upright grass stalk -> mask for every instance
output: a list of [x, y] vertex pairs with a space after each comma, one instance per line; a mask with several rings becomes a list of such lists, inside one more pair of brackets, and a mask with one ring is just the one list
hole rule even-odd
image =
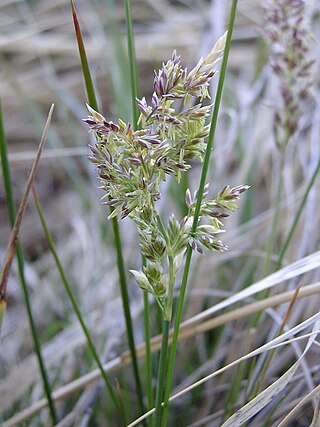
[[167, 363], [167, 355], [169, 335], [170, 324], [169, 320], [164, 319], [162, 329], [162, 341], [160, 355], [158, 370], [157, 385], [155, 405], [156, 410], [155, 415], [155, 425], [160, 427], [161, 423], [161, 418], [162, 414], [161, 405], [163, 400], [164, 394], [164, 387], [166, 382], [166, 378], [167, 372], [166, 373]]
[[132, 21], [131, 4], [130, 0], [125, 0], [126, 17], [127, 37], [128, 51], [129, 55], [130, 73], [131, 87], [132, 99], [132, 103], [133, 125], [135, 130], [136, 130], [139, 117], [139, 110], [136, 101], [138, 94], [138, 83], [136, 66], [136, 62], [133, 31], [132, 25]]
[[[149, 298], [148, 294], [145, 290], [143, 293], [144, 305], [144, 324], [145, 338], [146, 356], [145, 360], [146, 370], [147, 394], [147, 398], [148, 408], [149, 409], [153, 408], [154, 404], [153, 388], [152, 381], [153, 377], [152, 372], [152, 361], [151, 338], [150, 317], [149, 302]], [[152, 427], [153, 423], [153, 418], [151, 417], [148, 422], [150, 427]]]
[[[137, 130], [138, 126], [139, 112], [138, 106], [136, 100], [138, 97], [138, 84], [134, 38], [132, 23], [132, 19], [131, 4], [130, 0], [125, 0], [126, 20], [127, 38], [130, 72], [131, 94], [132, 110], [133, 126], [133, 130]], [[144, 324], [146, 353], [146, 368], [147, 372], [146, 376], [147, 384], [147, 391], [148, 409], [153, 407], [152, 367], [151, 337], [150, 320], [150, 307], [148, 293], [143, 290], [144, 312]], [[136, 381], [141, 412], [144, 412], [143, 398], [140, 378], [139, 376], [138, 367], [136, 364], [137, 375]], [[142, 254], [142, 264], [146, 266], [146, 259]], [[154, 424], [152, 418], [148, 422], [150, 427]], [[132, 361], [136, 363], [136, 359]]]
[[[133, 126], [134, 130], [138, 129], [138, 124], [139, 114], [140, 114], [136, 100], [138, 97], [138, 88], [137, 65], [134, 42], [134, 38], [132, 24], [132, 19], [131, 4], [130, 0], [125, 0], [126, 15], [127, 37], [130, 71], [131, 95]], [[151, 339], [150, 314], [150, 306], [148, 293], [144, 290], [143, 293], [144, 328], [145, 335], [146, 357], [146, 367], [147, 395], [148, 409], [152, 408], [154, 400], [152, 382], [152, 362]], [[148, 426], [153, 427], [153, 418], [148, 419]], [[146, 266], [146, 258], [142, 254], [142, 264]], [[140, 391], [140, 400], [142, 403], [142, 391]], [[143, 410], [143, 405], [140, 405]]]
[[92, 78], [88, 62], [85, 48], [83, 40], [79, 21], [78, 20], [74, 2], [73, 0], [70, 0], [71, 7], [75, 32], [77, 40], [78, 47], [80, 60], [81, 61], [82, 73], [84, 80], [87, 93], [87, 97], [90, 104], [93, 108], [98, 108], [98, 103], [96, 97]]
[[100, 359], [94, 344], [91, 338], [90, 333], [83, 319], [81, 312], [75, 299], [73, 295], [71, 287], [68, 281], [61, 263], [56, 250], [52, 237], [45, 220], [38, 198], [34, 189], [32, 188], [34, 200], [41, 223], [42, 227], [48, 243], [51, 252], [54, 259], [62, 281], [68, 296], [81, 327], [86, 338], [89, 349], [91, 351], [92, 355], [98, 366], [107, 389], [114, 404], [116, 408], [119, 412], [125, 423], [125, 417], [115, 393], [111, 384], [103, 368], [103, 365]]
[[[127, 336], [132, 362], [133, 370], [138, 397], [140, 411], [144, 412], [141, 383], [138, 368], [137, 356], [135, 346], [132, 319], [130, 308], [126, 275], [125, 271], [121, 238], [120, 229], [116, 218], [112, 218], [112, 225], [114, 236], [114, 241], [117, 257], [117, 265], [119, 277], [121, 295], [125, 319]], [[70, 0], [76, 35], [78, 44], [79, 54], [81, 59], [82, 71], [84, 78], [87, 95], [89, 103], [94, 109], [98, 109], [98, 107], [93, 83], [88, 62], [84, 45], [82, 35], [73, 0]], [[110, 214], [114, 211], [110, 206]]]
[[[208, 139], [199, 186], [198, 195], [192, 227], [192, 234], [195, 234], [199, 218], [200, 211], [210, 160], [217, 123], [227, 65], [232, 35], [237, 5], [237, 0], [233, 0], [232, 2], [225, 48], [222, 61], [213, 112], [209, 136]], [[163, 390], [165, 386], [164, 398], [164, 406], [162, 416], [156, 415], [157, 422], [156, 427], [166, 427], [168, 414], [169, 400], [173, 375], [180, 325], [182, 317], [184, 302], [190, 267], [192, 254], [192, 247], [188, 246], [186, 254], [185, 266], [184, 270], [174, 326], [174, 330], [172, 344], [168, 364], [168, 368], [166, 376], [166, 386], [164, 381], [157, 385]], [[167, 344], [163, 338], [161, 353], [167, 352]], [[156, 402], [156, 413], [161, 412], [161, 402]], [[158, 393], [161, 395], [161, 391]]]
[[[24, 273], [24, 264], [22, 248], [18, 240], [17, 242], [16, 251], [19, 275], [29, 324], [34, 347], [39, 366], [45, 393], [48, 403], [51, 420], [53, 425], [57, 424], [58, 419], [52, 396], [49, 378], [42, 355], [40, 341], [38, 335], [33, 315], [29, 293]], [[0, 102], [0, 141], [1, 161], [8, 213], [11, 226], [14, 226], [16, 214], [11, 179], [4, 130], [1, 106]]]

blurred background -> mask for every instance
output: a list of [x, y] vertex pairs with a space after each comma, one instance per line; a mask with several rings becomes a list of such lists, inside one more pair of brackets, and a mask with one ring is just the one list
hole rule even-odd
[[[125, 328], [122, 313], [111, 227], [107, 220], [108, 211], [98, 200], [102, 196], [94, 167], [87, 161], [91, 136], [82, 120], [87, 116], [85, 91], [69, 2], [65, 0], [0, 0], [0, 89], [3, 117], [16, 203], [20, 201], [51, 103], [56, 104], [47, 142], [34, 183], [59, 255], [72, 286], [76, 298], [101, 353], [110, 358], [126, 348]], [[251, 284], [263, 274], [264, 244], [271, 230], [272, 205], [275, 199], [280, 156], [274, 137], [275, 111], [280, 104], [280, 86], [272, 67], [271, 49], [266, 41], [267, 15], [264, 8], [269, 2], [251, 0], [239, 0], [223, 100], [210, 168], [210, 188], [214, 194], [225, 185], [249, 184], [251, 188], [241, 202], [241, 207], [226, 223], [227, 232], [223, 239], [231, 249], [226, 253], [194, 257], [185, 318], [189, 317], [227, 296]], [[183, 65], [192, 68], [226, 30], [230, 2], [218, 0], [133, 0], [132, 5], [139, 84], [139, 97], [151, 98], [153, 73], [176, 50], [181, 55]], [[95, 366], [86, 350], [85, 341], [64, 291], [31, 197], [20, 233], [26, 263], [25, 272], [45, 359], [55, 388], [86, 372]], [[115, 122], [119, 116], [125, 121], [131, 120], [131, 93], [125, 29], [125, 14], [122, 2], [110, 0], [78, 0], [75, 2], [102, 115]], [[1, 330], [0, 356], [1, 396], [0, 412], [10, 416], [42, 397], [43, 393], [26, 316], [16, 267], [14, 263], [8, 286], [8, 307]], [[273, 250], [276, 257], [319, 158], [319, 67], [316, 61], [310, 79], [310, 94], [303, 104], [298, 129], [286, 154], [280, 219]], [[309, 196], [303, 215], [285, 258], [285, 263], [290, 263], [319, 249], [320, 200], [319, 177]], [[307, 0], [305, 18], [310, 30], [310, 58], [319, 59], [319, 25], [320, 1]], [[127, 268], [139, 268], [136, 231], [128, 219], [120, 222]], [[175, 183], [168, 183], [162, 202], [163, 213], [174, 211], [183, 216], [184, 195]], [[3, 260], [10, 233], [2, 175], [0, 179], [0, 259]], [[144, 339], [141, 321], [142, 293], [130, 277], [130, 293], [138, 343]], [[301, 301], [295, 320], [316, 309], [318, 302], [314, 300], [307, 304]], [[205, 337], [198, 337], [196, 361], [207, 361]], [[201, 166], [195, 164], [188, 185], [193, 190], [197, 189]], [[240, 340], [245, 323], [239, 322], [231, 327]], [[60, 404], [62, 413], [76, 403], [78, 396]], [[185, 371], [189, 350], [185, 350], [180, 370]], [[316, 271], [305, 278], [306, 283], [320, 278]], [[260, 332], [256, 345], [268, 335], [267, 330]], [[216, 76], [210, 88], [214, 97], [217, 80]], [[38, 419], [29, 425], [40, 425]], [[40, 420], [45, 424], [46, 413]], [[129, 400], [135, 397], [128, 392]], [[155, 316], [154, 331], [158, 321]]]

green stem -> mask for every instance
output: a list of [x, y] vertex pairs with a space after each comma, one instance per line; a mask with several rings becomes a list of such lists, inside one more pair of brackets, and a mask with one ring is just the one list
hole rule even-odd
[[108, 378], [104, 370], [98, 354], [95, 347], [90, 335], [89, 331], [84, 322], [81, 312], [75, 299], [72, 292], [71, 287], [68, 281], [54, 245], [53, 240], [43, 215], [42, 210], [35, 192], [33, 189], [33, 194], [35, 203], [42, 226], [45, 235], [51, 252], [54, 259], [62, 281], [74, 311], [80, 324], [87, 341], [88, 345], [93, 357], [97, 364], [108, 391], [113, 402], [119, 412], [123, 417], [123, 413], [121, 409], [121, 406], [118, 401], [116, 395]]
[[[130, 71], [131, 87], [132, 116], [133, 118], [133, 129], [136, 130], [138, 126], [139, 111], [137, 106], [136, 99], [138, 95], [138, 84], [136, 66], [136, 62], [132, 24], [132, 17], [130, 0], [125, 0], [126, 16], [127, 38]], [[144, 411], [143, 396], [140, 377], [138, 367], [136, 350], [134, 340], [131, 316], [128, 303], [125, 311], [127, 311], [128, 320], [127, 324], [127, 328], [129, 343], [135, 378], [137, 393], [138, 395], [139, 407], [142, 414]], [[143, 157], [140, 155], [141, 161], [146, 174], [148, 174], [148, 171], [144, 163]], [[127, 288], [123, 289], [124, 293], [123, 295], [127, 294]], [[149, 307], [144, 309], [149, 311]], [[152, 388], [152, 384], [148, 386]], [[148, 346], [147, 341], [145, 346]]]
[[[49, 381], [48, 374], [46, 369], [41, 351], [40, 340], [39, 340], [33, 315], [29, 295], [28, 289], [24, 274], [24, 265], [22, 248], [18, 240], [16, 247], [16, 252], [18, 264], [18, 270], [26, 308], [28, 320], [31, 332], [34, 347], [40, 370], [45, 394], [48, 401], [49, 410], [53, 426], [58, 420], [51, 391], [51, 387]], [[16, 216], [12, 185], [5, 138], [2, 115], [1, 104], [0, 105], [0, 142], [1, 160], [4, 184], [5, 189], [8, 213], [11, 227], [14, 225]]]
[[[148, 292], [144, 291], [143, 293], [144, 309], [144, 323], [145, 339], [146, 357], [145, 361], [146, 365], [146, 375], [147, 401], [148, 409], [152, 409], [154, 405], [153, 386], [153, 382], [152, 361], [153, 359], [151, 347], [151, 338], [150, 315], [150, 309], [149, 296]], [[142, 256], [142, 265], [145, 267], [147, 263], [146, 257]], [[153, 427], [153, 418], [151, 417], [148, 421], [149, 427]]]
[[156, 216], [156, 218], [157, 222], [162, 235], [168, 247], [169, 244], [169, 241], [167, 233], [164, 225], [158, 213]]
[[175, 282], [174, 269], [174, 259], [172, 255], [168, 255], [169, 272], [168, 289], [168, 295], [165, 308], [164, 316], [165, 320], [169, 321], [170, 322], [172, 317], [173, 297], [174, 286]]
[[160, 355], [157, 383], [156, 399], [155, 410], [155, 427], [161, 427], [161, 411], [162, 413], [161, 407], [163, 400], [165, 386], [166, 376], [167, 354], [169, 337], [170, 321], [164, 319], [163, 323], [162, 336], [162, 341]]
[[[209, 136], [201, 175], [197, 201], [192, 228], [192, 234], [195, 234], [198, 222], [203, 194], [207, 176], [217, 123], [223, 88], [225, 78], [228, 59], [237, 5], [237, 0], [232, 0], [232, 2], [225, 48], [220, 72], [215, 101]], [[169, 400], [176, 354], [179, 332], [180, 325], [182, 317], [184, 302], [192, 255], [192, 248], [188, 246], [186, 254], [186, 258], [181, 287], [174, 326], [174, 330], [172, 344], [169, 358], [167, 376], [167, 380], [164, 398], [164, 407], [162, 413], [162, 421], [161, 426], [166, 427], [167, 423]]]
[[83, 40], [80, 26], [74, 4], [74, 0], [70, 0], [72, 12], [75, 31], [81, 63], [82, 71], [83, 76], [87, 94], [87, 96], [90, 106], [96, 110], [98, 110], [98, 103], [96, 98], [94, 86], [88, 62], [85, 48]]
[[[154, 403], [152, 381], [153, 377], [152, 372], [152, 361], [151, 340], [150, 317], [150, 310], [149, 297], [148, 292], [144, 291], [143, 293], [144, 305], [144, 321], [145, 335], [146, 357], [146, 369], [147, 391], [147, 396], [148, 410], [154, 407]], [[148, 422], [150, 427], [154, 426], [153, 425], [153, 418], [151, 417]]]
[[[113, 217], [112, 223], [114, 235], [114, 242], [116, 250], [118, 271], [119, 271], [120, 287], [122, 301], [125, 318], [127, 335], [130, 352], [131, 356], [134, 375], [136, 384], [139, 403], [139, 409], [142, 414], [144, 410], [142, 388], [139, 374], [137, 356], [135, 345], [132, 320], [130, 308], [130, 304], [127, 285], [126, 279], [124, 262], [123, 258], [122, 243], [120, 235], [120, 232], [117, 220]], [[112, 207], [109, 211], [113, 211]]]
[[[139, 407], [141, 412], [144, 412], [142, 391], [138, 368], [137, 357], [134, 339], [132, 321], [129, 303], [129, 299], [124, 264], [123, 260], [122, 245], [119, 226], [116, 218], [112, 218], [112, 225], [114, 233], [114, 239], [117, 256], [117, 265], [119, 277], [122, 300], [125, 318], [127, 335], [129, 347], [133, 368], [139, 402]], [[94, 109], [98, 109], [95, 93], [87, 58], [82, 36], [80, 27], [74, 6], [73, 1], [71, 0], [71, 4], [74, 22], [82, 68], [88, 98], [89, 102]], [[112, 214], [113, 210], [111, 207], [110, 211]]]
[[167, 374], [167, 380], [165, 392], [164, 397], [164, 406], [162, 416], [162, 422], [161, 427], [166, 427], [167, 423], [168, 410], [170, 393], [176, 354], [178, 341], [179, 330], [183, 311], [184, 301], [186, 290], [191, 261], [192, 253], [192, 248], [188, 246], [186, 257], [185, 266], [183, 274], [182, 283], [178, 303], [176, 316], [174, 324], [174, 330], [172, 343], [169, 358]]
[[138, 94], [138, 85], [136, 65], [135, 50], [134, 43], [134, 39], [132, 25], [132, 21], [131, 4], [130, 0], [125, 0], [126, 16], [127, 35], [127, 39], [129, 58], [130, 69], [131, 87], [132, 94], [131, 98], [132, 104], [132, 109], [134, 129], [136, 129], [139, 117], [139, 110], [136, 101]]

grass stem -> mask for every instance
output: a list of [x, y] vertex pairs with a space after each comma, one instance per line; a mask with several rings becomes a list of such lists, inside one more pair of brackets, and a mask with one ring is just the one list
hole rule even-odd
[[[141, 382], [138, 369], [138, 365], [134, 339], [132, 320], [129, 302], [129, 297], [127, 287], [127, 281], [125, 271], [123, 256], [121, 236], [119, 225], [116, 218], [111, 219], [114, 236], [114, 241], [117, 257], [117, 265], [119, 277], [121, 295], [125, 319], [128, 342], [131, 355], [134, 376], [136, 384], [140, 410], [142, 412], [144, 412]], [[74, 6], [73, 0], [71, 0], [71, 4], [74, 23], [77, 39], [83, 74], [89, 103], [94, 109], [98, 110], [98, 107], [89, 66], [84, 45], [81, 31]], [[110, 214], [113, 210], [111, 207]]]
[[[225, 78], [228, 59], [237, 5], [237, 0], [233, 0], [232, 2], [225, 48], [221, 66], [213, 112], [209, 136], [201, 175], [197, 201], [192, 228], [193, 233], [195, 233], [199, 218], [200, 210], [209, 167], [211, 154], [217, 123], [219, 110], [221, 102], [224, 82]], [[167, 423], [169, 399], [173, 375], [180, 325], [182, 317], [184, 302], [190, 267], [192, 255], [192, 248], [189, 246], [186, 253], [185, 267], [184, 269], [174, 326], [173, 340], [169, 357], [166, 387], [164, 397], [164, 407], [162, 413], [162, 418], [161, 427], [166, 427]]]
[[161, 406], [163, 401], [165, 387], [166, 377], [167, 358], [168, 344], [169, 333], [170, 325], [170, 321], [164, 319], [163, 323], [162, 336], [162, 342], [161, 346], [159, 364], [158, 371], [157, 386], [155, 406], [155, 426], [160, 427], [162, 419], [162, 410]]
[[[16, 251], [19, 275], [30, 328], [35, 352], [38, 362], [43, 384], [44, 390], [48, 403], [51, 420], [54, 426], [58, 420], [54, 403], [52, 397], [51, 387], [50, 385], [49, 378], [42, 355], [40, 342], [37, 331], [33, 315], [29, 293], [24, 273], [24, 264], [22, 248], [18, 240], [17, 242]], [[2, 169], [9, 219], [12, 228], [15, 222], [16, 214], [11, 179], [5, 137], [2, 114], [1, 103], [0, 106], [0, 152]]]
[[132, 96], [131, 97], [132, 103], [133, 125], [135, 130], [138, 124], [139, 112], [138, 107], [136, 101], [138, 94], [138, 83], [136, 65], [136, 61], [135, 52], [133, 31], [132, 24], [132, 19], [131, 4], [130, 0], [125, 0], [126, 17], [127, 35], [127, 39], [129, 58], [130, 69], [131, 87]]
[[[144, 291], [143, 293], [144, 303], [144, 320], [145, 342], [145, 348], [146, 348], [145, 352], [146, 356], [145, 361], [146, 368], [147, 402], [148, 410], [154, 407], [154, 400], [152, 380], [153, 379], [152, 368], [152, 360], [151, 339], [150, 316], [150, 305], [148, 292]], [[151, 417], [148, 421], [149, 427], [153, 427], [153, 418]]]
[[45, 220], [42, 211], [41, 207], [36, 194], [35, 190], [33, 188], [33, 195], [38, 214], [41, 222], [42, 227], [48, 243], [51, 252], [54, 259], [62, 281], [74, 311], [80, 324], [87, 341], [88, 346], [93, 357], [97, 364], [108, 391], [113, 402], [119, 413], [123, 416], [122, 410], [112, 386], [103, 368], [103, 365], [100, 359], [91, 337], [90, 333], [83, 319], [81, 312], [77, 303], [73, 295], [71, 287], [68, 281], [61, 263], [56, 250], [52, 237]]
[[[139, 112], [136, 100], [138, 93], [138, 83], [136, 65], [136, 61], [133, 30], [132, 25], [132, 19], [131, 4], [130, 0], [125, 0], [126, 18], [127, 40], [129, 59], [131, 90], [132, 116], [133, 120], [133, 128], [135, 131], [138, 127]], [[139, 407], [142, 414], [144, 411], [143, 396], [141, 383], [137, 360], [137, 357], [134, 340], [130, 348], [132, 360], [139, 403]], [[148, 372], [147, 377], [151, 383], [148, 382], [147, 389], [148, 389], [149, 399], [152, 388], [152, 370]], [[150, 347], [150, 334], [149, 337], [149, 344], [147, 341], [147, 332], [146, 334], [146, 348]], [[149, 321], [149, 314], [144, 313], [144, 317], [145, 321]], [[145, 305], [144, 305], [144, 311], [151, 309]], [[150, 325], [145, 325], [146, 331], [150, 329]], [[150, 370], [151, 359], [147, 363]], [[140, 156], [142, 164], [144, 164], [142, 156]], [[145, 261], [143, 256], [142, 262], [144, 265]]]

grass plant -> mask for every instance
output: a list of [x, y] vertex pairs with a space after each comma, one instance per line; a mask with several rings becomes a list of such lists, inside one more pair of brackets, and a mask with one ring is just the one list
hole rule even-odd
[[[0, 249], [3, 276], [8, 277], [7, 290], [1, 284], [0, 409], [2, 426], [34, 425], [81, 426], [216, 427], [313, 425], [319, 423], [319, 366], [318, 362], [320, 234], [319, 193], [319, 86], [315, 68], [318, 9], [304, 0], [208, 2], [132, 1], [94, 0], [65, 3], [40, 2], [6, 2], [0, 7], [9, 21], [1, 24], [5, 35], [0, 50], [3, 100], [5, 104], [1, 126]], [[45, 106], [55, 102], [55, 113], [35, 181], [34, 203], [23, 203], [24, 218], [11, 236], [20, 186], [24, 188], [30, 160], [37, 156], [34, 143], [42, 129]], [[17, 264], [7, 262], [6, 249], [17, 237]], [[95, 173], [100, 183], [100, 205]]]

